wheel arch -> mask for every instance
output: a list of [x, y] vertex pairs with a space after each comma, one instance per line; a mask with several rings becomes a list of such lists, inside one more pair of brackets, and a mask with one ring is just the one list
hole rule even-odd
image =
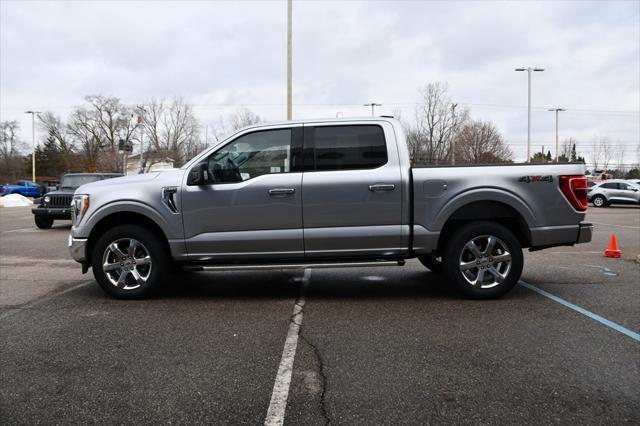
[[531, 238], [529, 221], [526, 220], [523, 214], [511, 205], [501, 201], [491, 200], [484, 200], [480, 201], [472, 201], [460, 206], [449, 215], [442, 226], [438, 242], [438, 252], [442, 252], [449, 237], [461, 226], [467, 223], [484, 220], [489, 220], [500, 224], [512, 231], [523, 248], [531, 247]]
[[155, 221], [142, 213], [129, 211], [118, 211], [106, 215], [100, 219], [92, 228], [87, 241], [86, 252], [86, 258], [91, 260], [93, 253], [93, 249], [100, 236], [104, 234], [107, 230], [119, 225], [136, 225], [149, 230], [154, 234], [160, 237], [167, 254], [170, 256], [171, 252], [166, 233]]

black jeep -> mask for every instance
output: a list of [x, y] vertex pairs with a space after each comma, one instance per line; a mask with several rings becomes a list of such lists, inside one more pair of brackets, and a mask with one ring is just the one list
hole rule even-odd
[[74, 193], [77, 188], [84, 184], [101, 180], [123, 176], [122, 174], [110, 173], [74, 173], [70, 174], [65, 174], [62, 178], [59, 190], [49, 192], [39, 199], [34, 200], [34, 204], [39, 206], [32, 209], [36, 226], [41, 229], [49, 229], [53, 224], [54, 220], [71, 220], [71, 205]]

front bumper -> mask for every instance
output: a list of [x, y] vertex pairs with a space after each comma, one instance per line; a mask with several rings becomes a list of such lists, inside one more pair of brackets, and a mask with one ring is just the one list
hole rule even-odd
[[32, 209], [32, 214], [36, 215], [49, 217], [55, 219], [66, 219], [71, 220], [71, 208], [69, 207], [62, 208], [46, 207], [38, 207]]
[[86, 256], [86, 251], [87, 239], [75, 238], [71, 235], [69, 235], [68, 242], [68, 247], [72, 258], [76, 261], [81, 263], [85, 263], [87, 261]]
[[593, 228], [594, 228], [593, 224], [589, 223], [580, 223], [579, 226], [579, 230], [578, 237], [576, 242], [577, 244], [590, 242], [592, 239]]

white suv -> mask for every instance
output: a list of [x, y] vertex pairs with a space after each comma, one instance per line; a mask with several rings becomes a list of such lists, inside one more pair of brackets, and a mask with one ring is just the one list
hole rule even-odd
[[589, 201], [591, 201], [595, 207], [605, 207], [611, 204], [640, 204], [640, 186], [634, 184], [628, 181], [622, 180], [608, 180], [599, 183], [589, 189], [588, 196]]

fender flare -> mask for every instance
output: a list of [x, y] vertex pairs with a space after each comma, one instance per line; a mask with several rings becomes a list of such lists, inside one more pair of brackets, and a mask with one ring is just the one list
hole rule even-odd
[[516, 194], [510, 192], [503, 189], [494, 187], [490, 188], [474, 188], [456, 195], [439, 210], [436, 215], [436, 219], [432, 225], [434, 230], [441, 230], [455, 212], [467, 205], [476, 202], [496, 202], [507, 205], [515, 210], [523, 219], [529, 228], [535, 227], [537, 222], [535, 215], [529, 206], [525, 203], [523, 199]]
[[137, 200], [119, 200], [104, 205], [94, 212], [88, 217], [86, 222], [81, 226], [92, 229], [102, 220], [110, 215], [120, 213], [135, 213], [143, 216], [155, 223], [163, 232], [168, 239], [179, 238], [179, 236], [175, 236], [171, 228], [164, 218], [154, 209], [150, 206]]

